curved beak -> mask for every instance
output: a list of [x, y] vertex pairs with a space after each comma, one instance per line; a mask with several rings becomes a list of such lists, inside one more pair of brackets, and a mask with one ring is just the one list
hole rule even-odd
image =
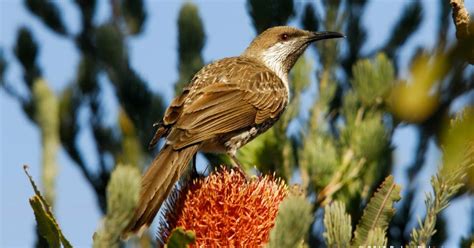
[[345, 38], [345, 35], [342, 34], [338, 32], [326, 31], [322, 32], [310, 32], [308, 39], [309, 42], [312, 42], [320, 40], [328, 39], [341, 38]]

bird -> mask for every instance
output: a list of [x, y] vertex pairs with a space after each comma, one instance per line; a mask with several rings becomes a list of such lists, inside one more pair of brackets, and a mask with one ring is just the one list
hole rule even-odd
[[140, 234], [149, 227], [164, 201], [197, 152], [223, 153], [228, 155], [233, 166], [237, 167], [241, 166], [236, 157], [237, 150], [268, 129], [278, 120], [288, 104], [290, 96], [288, 74], [298, 59], [311, 43], [320, 40], [345, 37], [340, 32], [314, 32], [287, 26], [276, 26], [266, 30], [255, 38], [240, 56], [224, 58], [208, 64], [198, 71], [179, 95], [174, 98], [166, 110], [162, 119], [158, 124], [150, 145], [154, 147], [161, 138], [165, 140], [164, 145], [142, 177], [138, 204], [131, 220], [122, 233], [122, 238], [126, 239], [131, 234]]

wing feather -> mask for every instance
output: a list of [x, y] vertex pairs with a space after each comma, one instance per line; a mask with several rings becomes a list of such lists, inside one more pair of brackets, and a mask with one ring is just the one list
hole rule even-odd
[[204, 75], [195, 76], [197, 81], [189, 85], [186, 99], [180, 98], [175, 99], [178, 106], [170, 106], [177, 111], [169, 111], [168, 123], [173, 123], [167, 137], [167, 143], [172, 145], [174, 149], [178, 149], [223, 135], [255, 126], [278, 117], [284, 109], [287, 103], [287, 89], [279, 77], [265, 67], [259, 68], [252, 68], [257, 66], [240, 58], [232, 62], [248, 68], [236, 70], [224, 70], [220, 68], [215, 68], [216, 71], [212, 72], [213, 68], [207, 68]]

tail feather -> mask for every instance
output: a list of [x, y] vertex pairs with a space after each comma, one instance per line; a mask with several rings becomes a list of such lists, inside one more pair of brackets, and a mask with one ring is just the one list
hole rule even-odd
[[160, 208], [163, 202], [169, 194], [173, 186], [183, 173], [189, 162], [196, 152], [198, 151], [199, 145], [194, 145], [178, 150], [174, 150], [170, 145], [165, 145], [154, 160], [142, 179], [142, 183], [139, 202], [132, 219], [127, 227], [123, 232], [122, 238], [127, 238], [128, 235], [132, 233], [137, 233], [140, 235], [145, 229], [149, 227]]

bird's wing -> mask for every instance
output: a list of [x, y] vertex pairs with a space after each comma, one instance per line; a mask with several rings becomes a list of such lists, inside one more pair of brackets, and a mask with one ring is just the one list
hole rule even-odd
[[287, 91], [283, 83], [278, 76], [268, 70], [254, 70], [246, 75], [241, 75], [234, 78], [227, 78], [227, 83], [216, 83], [200, 88], [193, 100], [182, 107], [181, 112], [167, 138], [167, 143], [172, 145], [174, 149], [178, 149], [219, 136], [219, 135], [251, 127], [262, 123], [273, 118], [277, 118], [284, 109], [287, 103]]
[[188, 96], [190, 90], [187, 88], [185, 88], [182, 93], [174, 98], [171, 103], [166, 110], [164, 116], [163, 120], [156, 124], [157, 128], [154, 135], [152, 139], [149, 143], [149, 149], [153, 148], [158, 142], [161, 138], [166, 136], [170, 130], [170, 128], [178, 119], [181, 113], [185, 100]]

